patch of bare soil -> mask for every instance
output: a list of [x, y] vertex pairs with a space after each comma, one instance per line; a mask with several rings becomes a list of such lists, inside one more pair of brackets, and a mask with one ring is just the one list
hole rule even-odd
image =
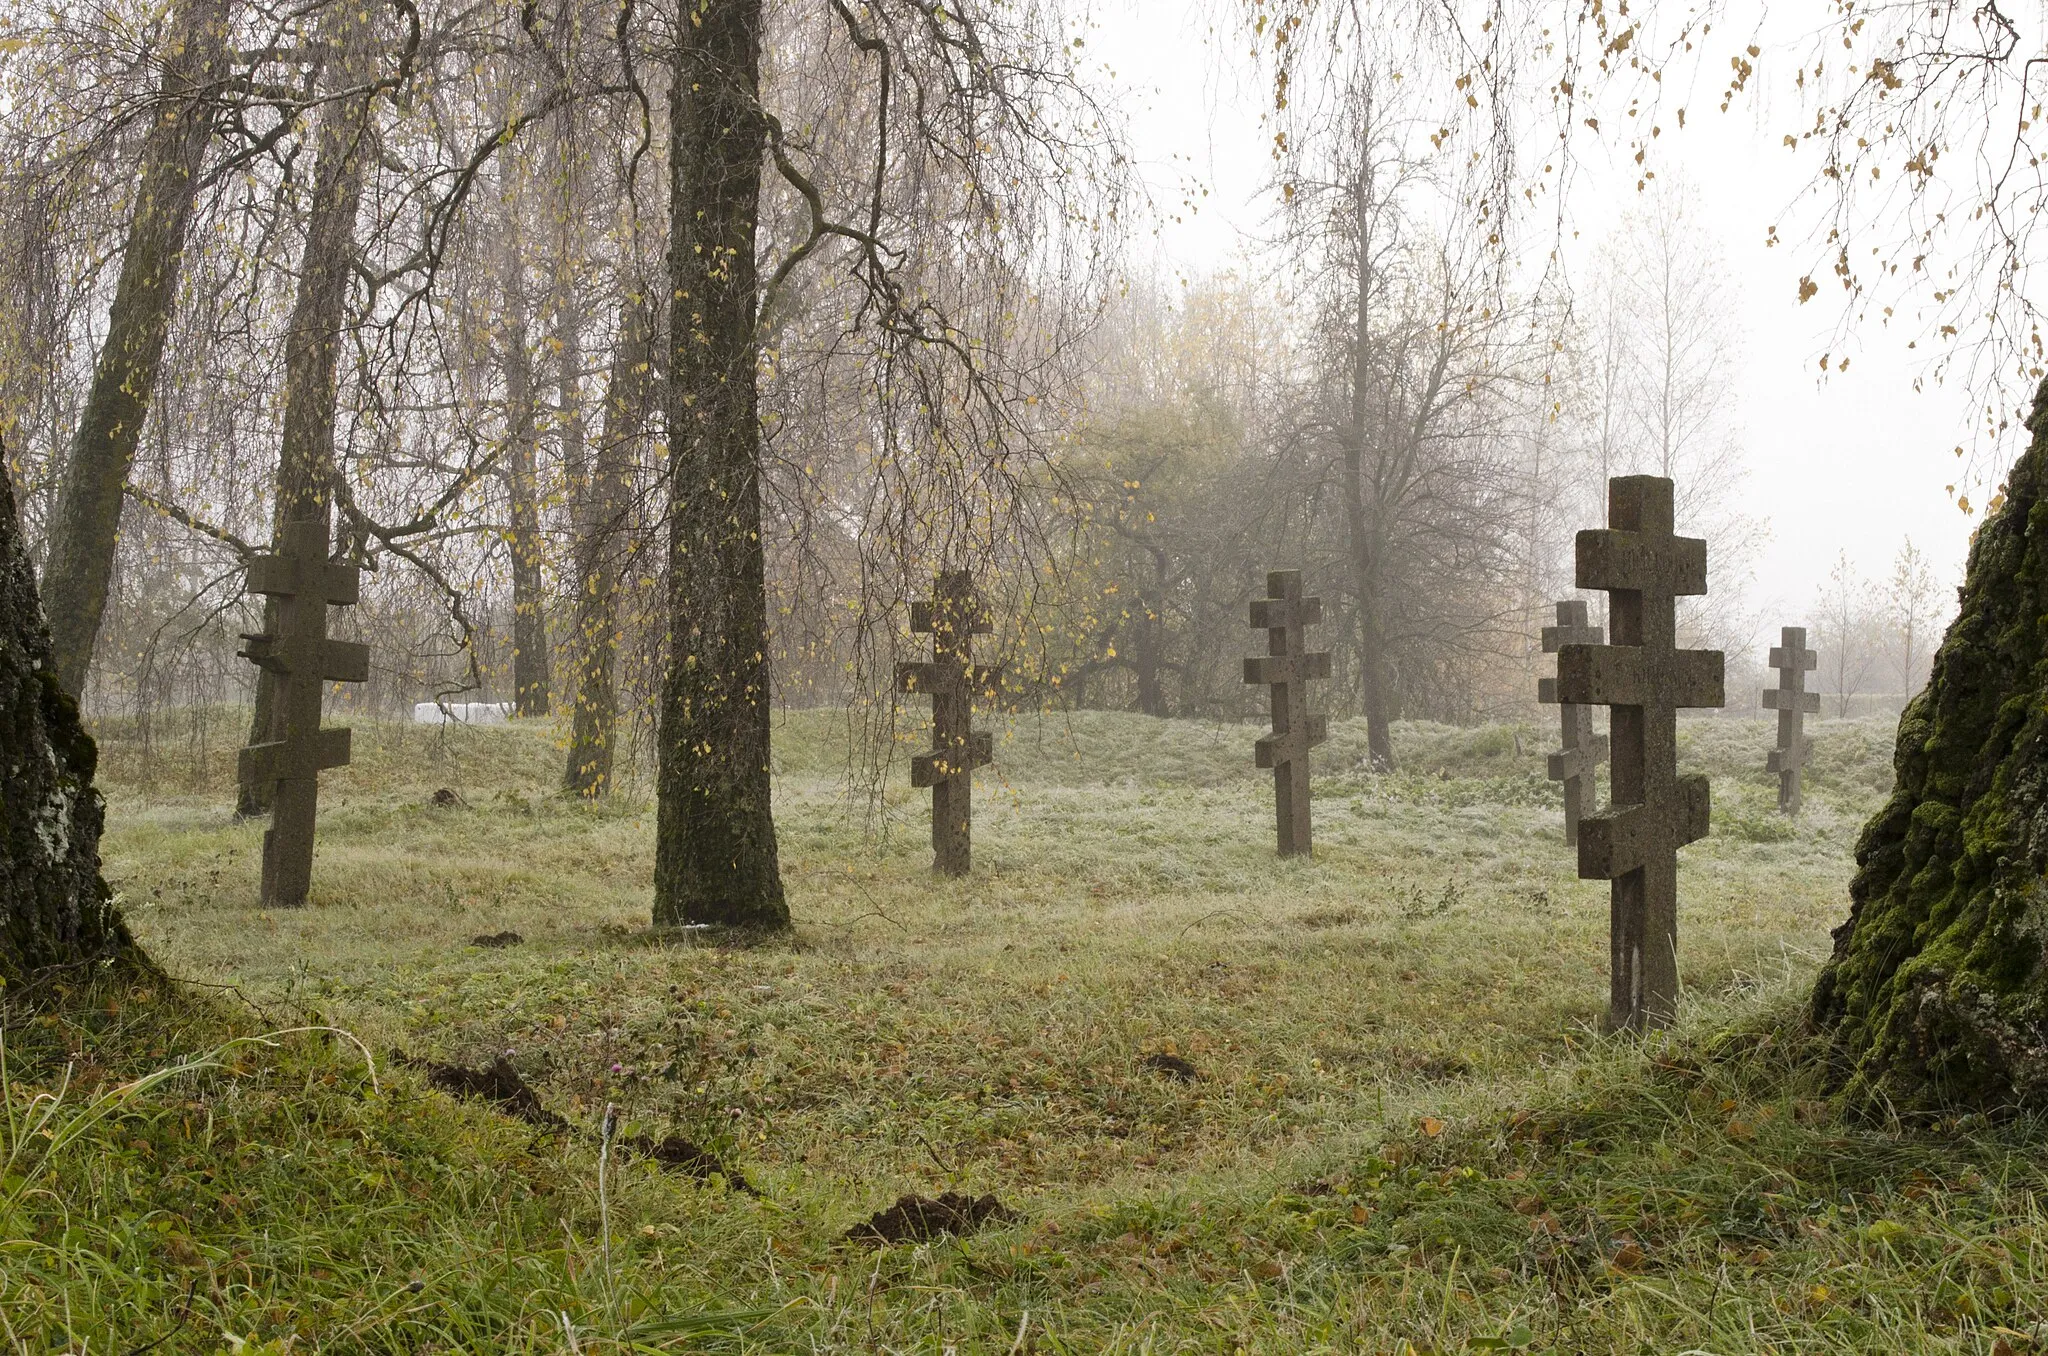
[[1199, 1069], [1191, 1062], [1175, 1054], [1160, 1052], [1146, 1055], [1139, 1062], [1147, 1069], [1184, 1082], [1197, 1082], [1202, 1076]]
[[647, 1159], [666, 1169], [683, 1173], [701, 1182], [708, 1182], [714, 1177], [722, 1177], [733, 1189], [758, 1197], [762, 1195], [741, 1173], [725, 1164], [712, 1152], [679, 1135], [670, 1135], [658, 1141], [649, 1136], [641, 1135], [619, 1139], [616, 1143], [627, 1152]]
[[886, 1244], [929, 1241], [945, 1235], [963, 1236], [974, 1232], [985, 1224], [1009, 1222], [1022, 1218], [1017, 1212], [1002, 1205], [993, 1194], [974, 1197], [963, 1193], [947, 1192], [934, 1199], [911, 1194], [899, 1197], [894, 1205], [851, 1227], [844, 1236], [847, 1241]]
[[424, 1072], [429, 1085], [460, 1099], [485, 1101], [504, 1113], [545, 1129], [562, 1130], [570, 1128], [566, 1119], [544, 1107], [536, 1093], [515, 1070], [506, 1056], [501, 1054], [483, 1069], [472, 1069], [457, 1065], [413, 1058], [401, 1051], [393, 1050], [392, 1062]]

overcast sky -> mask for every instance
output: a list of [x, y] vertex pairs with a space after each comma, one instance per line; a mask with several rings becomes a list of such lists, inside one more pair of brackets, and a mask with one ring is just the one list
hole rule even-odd
[[[1838, 312], [1796, 302], [1797, 281], [1812, 265], [1812, 256], [1763, 245], [1767, 227], [1800, 219], [1789, 211], [1813, 171], [1781, 146], [1788, 114], [1761, 102], [1720, 115], [1701, 99], [1685, 130], [1664, 129], [1665, 164], [1696, 192], [1702, 227], [1727, 261], [1738, 309], [1730, 321], [1737, 343], [1737, 413], [1749, 466], [1748, 511], [1770, 520], [1771, 541], [1756, 570], [1753, 598], [1766, 608], [1768, 626], [1803, 623], [1840, 550], [1867, 576], [1882, 577], [1907, 535], [1956, 583], [1972, 526], [1944, 489], [1959, 477], [1953, 448], [1970, 440], [1969, 404], [1955, 389], [1912, 390], [1923, 363], [1904, 347], [1909, 334], [1859, 333], [1850, 371], [1820, 380], [1819, 357], [1830, 348]], [[1136, 157], [1160, 209], [1180, 211], [1183, 185], [1194, 180], [1210, 191], [1200, 210], [1160, 222], [1157, 249], [1163, 265], [1201, 275], [1243, 262], [1248, 238], [1271, 209], [1257, 192], [1271, 170], [1271, 130], [1260, 123], [1269, 94], [1235, 39], [1213, 40], [1200, 7], [1177, 0], [1101, 0], [1089, 48], [1115, 82]], [[1602, 148], [1589, 142], [1568, 202], [1579, 247], [1590, 252], [1635, 197], [1635, 170], [1609, 167]]]

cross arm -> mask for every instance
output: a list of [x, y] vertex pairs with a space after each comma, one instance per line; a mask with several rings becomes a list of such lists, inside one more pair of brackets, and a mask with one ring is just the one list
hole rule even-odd
[[315, 598], [326, 604], [340, 606], [354, 605], [359, 601], [360, 573], [358, 566], [321, 559], [304, 559], [289, 555], [265, 554], [250, 559], [247, 569], [247, 592], [270, 595]]
[[1323, 714], [1309, 713], [1303, 730], [1271, 733], [1260, 737], [1255, 744], [1255, 767], [1262, 769], [1269, 769], [1306, 755], [1308, 749], [1327, 740], [1327, 720]]
[[925, 635], [943, 630], [950, 634], [963, 636], [992, 634], [995, 629], [992, 614], [977, 603], [970, 603], [963, 607], [948, 602], [936, 603], [926, 600], [916, 600], [911, 603], [911, 631]]
[[1573, 645], [1560, 649], [1555, 694], [1563, 703], [1631, 706], [1718, 707], [1725, 704], [1724, 657], [1720, 651], [1680, 650], [1653, 652], [1634, 646], [1595, 646]]
[[1327, 679], [1331, 672], [1331, 656], [1325, 651], [1296, 655], [1262, 656], [1247, 657], [1244, 662], [1244, 681], [1249, 684], [1275, 684], [1314, 679]]
[[927, 788], [967, 773], [992, 761], [993, 740], [991, 732], [977, 731], [969, 734], [965, 748], [914, 756], [911, 761], [911, 783], [914, 788]]
[[1817, 667], [1817, 652], [1807, 649], [1790, 650], [1781, 646], [1773, 646], [1769, 651], [1768, 666], [1776, 669], [1804, 671], [1814, 671]]
[[1567, 644], [1600, 645], [1604, 639], [1603, 627], [1588, 625], [1556, 625], [1541, 628], [1541, 648], [1544, 653], [1555, 653]]
[[1814, 692], [1790, 691], [1781, 688], [1763, 689], [1761, 696], [1761, 707], [1766, 710], [1793, 711], [1808, 713], [1818, 713], [1821, 708], [1821, 694]]
[[310, 776], [321, 770], [348, 765], [351, 760], [351, 731], [345, 727], [321, 729], [301, 742], [273, 741], [243, 747], [238, 754], [238, 779], [245, 785], [265, 785], [286, 777]]
[[1275, 597], [1250, 600], [1250, 627], [1272, 630], [1320, 624], [1323, 620], [1322, 599], [1318, 596], [1303, 597]]
[[[286, 676], [301, 672], [313, 673], [321, 680], [339, 682], [365, 682], [369, 676], [369, 647], [361, 643], [315, 638], [276, 637], [259, 633], [244, 633], [241, 656], [269, 671]], [[309, 656], [307, 652], [309, 645], [318, 648]]]
[[1699, 595], [1707, 592], [1707, 545], [1705, 540], [1609, 528], [1581, 530], [1576, 537], [1576, 585], [1583, 589], [1665, 591], [1675, 595]]
[[1580, 820], [1578, 875], [1583, 879], [1613, 879], [1644, 866], [1660, 849], [1679, 847], [1707, 836], [1710, 820], [1710, 791], [1707, 777], [1694, 775], [1676, 778], [1675, 795], [1668, 808], [1635, 804], [1613, 807]]
[[1610, 745], [1608, 736], [1596, 734], [1589, 744], [1583, 744], [1573, 748], [1550, 753], [1547, 758], [1547, 778], [1553, 781], [1564, 781], [1574, 776], [1588, 775], [1608, 757]]
[[1780, 774], [1805, 768], [1811, 749], [1810, 741], [1801, 738], [1794, 747], [1770, 750], [1767, 755], [1766, 772], [1774, 774]]

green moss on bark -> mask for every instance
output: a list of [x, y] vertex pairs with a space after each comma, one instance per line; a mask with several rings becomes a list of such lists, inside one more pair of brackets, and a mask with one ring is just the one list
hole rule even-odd
[[1895, 755], [1896, 790], [1859, 840], [1850, 917], [1836, 932], [1834, 954], [1814, 988], [1813, 1015], [1829, 1037], [1842, 1090], [1856, 1104], [1913, 1111], [2048, 1104], [2048, 680], [2048, 383], [2044, 383], [2028, 423], [2033, 440], [2010, 474], [2004, 501], [1980, 528], [1972, 547], [1958, 614], [1936, 657], [1928, 685], [1901, 717]]
[[93, 782], [97, 752], [51, 663], [50, 640], [33, 573], [21, 541], [11, 486], [0, 468], [0, 980], [14, 982], [49, 969], [137, 954], [100, 873], [98, 847], [105, 812]]

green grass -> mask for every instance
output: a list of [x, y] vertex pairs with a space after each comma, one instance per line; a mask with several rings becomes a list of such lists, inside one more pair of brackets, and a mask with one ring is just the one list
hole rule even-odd
[[[800, 712], [778, 729], [778, 820], [796, 935], [739, 950], [649, 932], [650, 807], [565, 804], [553, 730], [357, 726], [357, 765], [327, 776], [313, 907], [287, 915], [253, 908], [261, 827], [230, 822], [231, 713], [146, 756], [130, 730], [105, 730], [109, 875], [150, 949], [174, 975], [226, 989], [93, 985], [8, 1027], [8, 1166], [0, 1172], [0, 1341], [19, 1351], [186, 1351], [567, 1352], [630, 1351], [2030, 1351], [2044, 1321], [2048, 1252], [2040, 1133], [2026, 1122], [1909, 1129], [1843, 1123], [1828, 1109], [1798, 1038], [1797, 1002], [1843, 913], [1853, 835], [1890, 782], [1883, 724], [1820, 722], [1808, 814], [1792, 826], [1775, 817], [1761, 722], [1686, 724], [1684, 762], [1715, 777], [1716, 834], [1684, 854], [1681, 946], [1690, 998], [1681, 1031], [1645, 1046], [1594, 1035], [1605, 1000], [1606, 886], [1575, 880], [1542, 764], [1549, 728], [1399, 726], [1400, 774], [1362, 771], [1363, 729], [1341, 722], [1321, 752], [1315, 861], [1274, 860], [1269, 785], [1250, 769], [1246, 728], [1091, 713], [1019, 720], [1004, 730], [977, 809], [975, 877], [933, 882], [921, 794], [847, 787], [843, 713]], [[904, 1191], [992, 1191], [1024, 1217], [967, 1239], [875, 1251], [839, 1242], [847, 1227]], [[503, 1049], [579, 1132], [561, 1140], [426, 1089], [389, 1049], [476, 1063]], [[600, 1195], [596, 1125], [610, 1102], [630, 1133], [686, 1132], [747, 1173], [761, 1200], [615, 1159]], [[308, 1024], [344, 1028], [369, 1049], [321, 1032], [250, 1044], [92, 1110], [94, 1097], [235, 1037]], [[1183, 1085], [1140, 1065], [1158, 1050], [1192, 1059], [1204, 1078]], [[482, 951], [467, 939], [509, 927], [524, 946]]]

